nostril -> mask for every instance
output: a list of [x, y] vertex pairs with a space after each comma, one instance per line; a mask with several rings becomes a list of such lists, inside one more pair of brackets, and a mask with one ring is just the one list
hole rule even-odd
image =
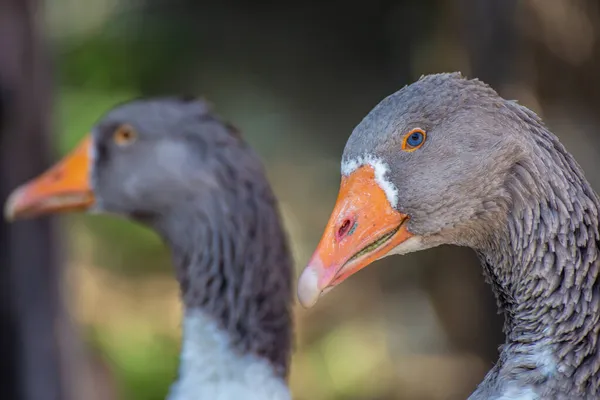
[[345, 219], [341, 224], [337, 232], [337, 239], [339, 240], [346, 236], [350, 230], [352, 226], [352, 221], [351, 223], [350, 219]]
[[61, 171], [55, 171], [50, 175], [50, 179], [53, 181], [57, 181], [61, 179], [63, 174], [62, 173]]

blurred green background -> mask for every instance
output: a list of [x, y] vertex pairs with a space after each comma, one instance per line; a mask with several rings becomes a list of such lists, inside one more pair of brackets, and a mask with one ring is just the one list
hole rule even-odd
[[[319, 239], [338, 193], [340, 155], [353, 126], [382, 98], [427, 73], [458, 70], [492, 84], [504, 97], [516, 99], [540, 114], [581, 164], [595, 188], [600, 187], [597, 165], [600, 137], [597, 132], [600, 101], [600, 10], [597, 1], [575, 0], [338, 1], [266, 2], [171, 0], [52, 0], [36, 6], [43, 45], [52, 59], [51, 143], [54, 160], [75, 146], [96, 120], [115, 103], [135, 97], [177, 93], [199, 94], [211, 101], [218, 113], [235, 124], [264, 160], [279, 200], [291, 241], [298, 272], [303, 268]], [[296, 344], [290, 378], [295, 400], [465, 399], [494, 362], [502, 336], [502, 321], [473, 253], [465, 249], [444, 247], [417, 254], [382, 260], [348, 280], [309, 311], [296, 307]], [[71, 358], [67, 381], [78, 399], [162, 400], [177, 372], [181, 307], [166, 250], [153, 233], [131, 223], [106, 216], [60, 216], [55, 246], [61, 249], [64, 278], [61, 295], [69, 315]]]

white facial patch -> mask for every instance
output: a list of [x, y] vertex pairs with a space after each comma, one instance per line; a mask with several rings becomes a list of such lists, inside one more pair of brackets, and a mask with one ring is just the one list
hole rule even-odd
[[384, 192], [388, 201], [392, 207], [396, 207], [398, 199], [398, 192], [395, 186], [386, 176], [389, 171], [389, 167], [384, 161], [377, 157], [367, 154], [367, 155], [352, 159], [342, 161], [341, 168], [341, 172], [344, 177], [349, 175], [358, 168], [364, 165], [368, 165], [373, 168], [376, 182]]
[[284, 380], [277, 376], [272, 365], [265, 359], [252, 354], [240, 354], [231, 346], [229, 337], [226, 331], [220, 328], [213, 318], [200, 310], [187, 311], [183, 323], [183, 340], [180, 365], [179, 379], [171, 388], [168, 400], [198, 400], [202, 399], [219, 400], [291, 400], [291, 394]]
[[426, 249], [433, 246], [428, 246], [423, 244], [422, 238], [419, 236], [412, 236], [398, 245], [387, 253], [386, 255], [402, 255]]

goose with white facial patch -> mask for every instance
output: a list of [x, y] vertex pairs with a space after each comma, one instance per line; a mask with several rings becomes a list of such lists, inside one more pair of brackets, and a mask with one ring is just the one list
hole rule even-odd
[[426, 76], [384, 99], [360, 123], [351, 134], [342, 156], [342, 181], [338, 199], [319, 245], [297, 283], [299, 299], [305, 307], [313, 306], [321, 295], [372, 262], [391, 254], [402, 254], [446, 244], [472, 247], [479, 255], [485, 274], [497, 297], [500, 309], [504, 312], [506, 341], [501, 348], [500, 358], [471, 396], [470, 400], [600, 399], [600, 321], [599, 200], [576, 161], [533, 112], [515, 102], [502, 99], [492, 88], [477, 80], [469, 80], [456, 73]]
[[215, 116], [203, 100], [163, 98], [128, 102], [108, 112], [76, 150], [44, 174], [15, 190], [6, 203], [5, 214], [10, 219], [29, 217], [65, 211], [86, 211], [116, 214], [148, 226], [159, 234], [170, 248], [184, 308], [183, 339], [178, 381], [171, 388], [168, 400], [290, 400], [291, 396], [287, 384], [292, 335], [292, 260], [274, 196], [260, 161], [235, 130]]

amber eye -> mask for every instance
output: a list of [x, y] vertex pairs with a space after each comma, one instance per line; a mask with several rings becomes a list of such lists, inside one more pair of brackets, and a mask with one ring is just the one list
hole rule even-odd
[[425, 131], [420, 128], [415, 128], [408, 132], [405, 136], [402, 143], [402, 150], [410, 152], [416, 150], [422, 146], [426, 139], [426, 135]]
[[131, 126], [127, 125], [121, 125], [115, 132], [113, 135], [113, 139], [116, 144], [120, 146], [125, 146], [130, 144], [134, 142], [137, 137], [137, 133]]

